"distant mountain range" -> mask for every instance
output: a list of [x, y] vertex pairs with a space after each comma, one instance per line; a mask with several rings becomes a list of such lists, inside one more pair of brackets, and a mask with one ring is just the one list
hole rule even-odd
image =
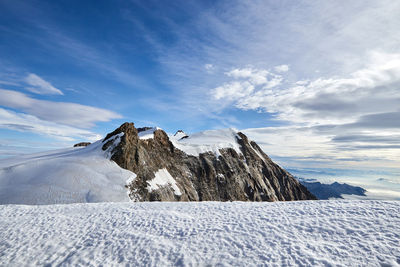
[[309, 179], [296, 177], [300, 182], [303, 185], [314, 195], [319, 199], [324, 200], [331, 198], [338, 198], [342, 199], [344, 194], [352, 195], [365, 196], [366, 191], [364, 188], [350, 185], [345, 183], [341, 184], [342, 183], [335, 182], [331, 184], [324, 184], [313, 179]]

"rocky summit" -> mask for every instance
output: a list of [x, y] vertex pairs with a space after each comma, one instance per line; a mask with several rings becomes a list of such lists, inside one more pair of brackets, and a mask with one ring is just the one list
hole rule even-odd
[[133, 123], [125, 123], [117, 129], [106, 136], [102, 143], [102, 150], [116, 163], [122, 168], [135, 173], [136, 177], [127, 184], [130, 199], [137, 201], [276, 201], [311, 200], [316, 198], [289, 173], [273, 162], [260, 148], [255, 142], [249, 140], [246, 135], [232, 129], [208, 131], [193, 135], [186, 135], [181, 131], [173, 136], [169, 136], [162, 130], [158, 128], [147, 127], [136, 129]]

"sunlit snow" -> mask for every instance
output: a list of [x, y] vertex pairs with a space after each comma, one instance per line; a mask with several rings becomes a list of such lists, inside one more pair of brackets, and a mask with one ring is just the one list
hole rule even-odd
[[400, 202], [392, 201], [313, 201], [262, 203], [234, 202], [167, 203], [163, 202], [141, 203], [105, 203], [38, 206], [24, 206], [8, 205], [0, 206], [0, 266], [62, 266], [66, 265], [75, 266], [264, 266], [397, 266], [400, 262]]
[[181, 191], [177, 185], [175, 180], [168, 171], [168, 170], [164, 168], [159, 170], [155, 173], [155, 178], [149, 181], [147, 181], [148, 185], [147, 189], [150, 192], [154, 190], [156, 190], [164, 186], [171, 186], [174, 192], [174, 194], [179, 196], [182, 195]]
[[155, 131], [161, 129], [157, 127], [153, 127], [147, 130], [143, 131], [142, 131], [138, 133], [139, 139], [150, 139], [154, 138], [154, 133]]
[[220, 154], [219, 150], [223, 148], [233, 148], [237, 153], [241, 154], [240, 146], [236, 140], [241, 138], [237, 134], [237, 130], [229, 128], [229, 129], [214, 130], [210, 130], [196, 133], [189, 135], [189, 137], [182, 139], [178, 136], [169, 136], [174, 146], [183, 151], [189, 155], [198, 156], [200, 153], [211, 152], [215, 154], [218, 157]]
[[[113, 202], [129, 201], [128, 191], [125, 185], [133, 181], [136, 176], [133, 172], [120, 168], [116, 163], [108, 159], [110, 150], [104, 151], [101, 149], [103, 142], [98, 140], [96, 143], [84, 148], [72, 148], [41, 153], [23, 156], [13, 159], [0, 160], [0, 204], [46, 204], [65, 203], [88, 202], [102, 202], [106, 201]], [[117, 145], [122, 134], [114, 137], [113, 145]]]

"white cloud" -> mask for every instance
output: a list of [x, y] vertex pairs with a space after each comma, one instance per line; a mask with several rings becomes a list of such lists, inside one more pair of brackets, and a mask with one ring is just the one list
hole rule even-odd
[[50, 83], [44, 80], [36, 74], [31, 73], [25, 78], [25, 82], [29, 84], [29, 85], [33, 87], [26, 87], [26, 89], [34, 93], [41, 94], [54, 94], [63, 95], [62, 91], [56, 88]]
[[256, 86], [261, 85], [266, 86], [264, 87], [270, 88], [280, 84], [282, 77], [279, 75], [270, 72], [270, 71], [262, 69], [256, 69], [249, 67], [250, 68], [234, 69], [224, 74], [235, 79], [245, 79], [252, 84]]
[[204, 67], [206, 70], [212, 70], [214, 68], [213, 64], [205, 64]]
[[[330, 123], [341, 124], [354, 122], [364, 115], [375, 113], [385, 113], [397, 111], [400, 106], [400, 54], [389, 54], [377, 52], [371, 52], [368, 61], [363, 68], [343, 77], [335, 76], [328, 78], [319, 78], [309, 81], [297, 81], [288, 86], [288, 81], [282, 87], [283, 77], [269, 72], [250, 69], [235, 69], [227, 74], [233, 81], [225, 83], [211, 91], [213, 98], [221, 101], [230, 100], [237, 107], [244, 110], [253, 109], [277, 114], [275, 118], [296, 123], [305, 123], [311, 125], [325, 124]], [[267, 76], [272, 76], [268, 81]], [[236, 79], [242, 79], [239, 83]]]
[[283, 127], [273, 127], [246, 129], [240, 130], [258, 143], [264, 151], [280, 164], [287, 166], [302, 168], [308, 167], [329, 168], [371, 168], [380, 169], [384, 167], [389, 168], [399, 168], [400, 158], [398, 144], [398, 137], [400, 134], [400, 130], [394, 131], [390, 133], [381, 131], [368, 131], [368, 134], [357, 136], [348, 135], [340, 136], [346, 131], [335, 131], [325, 134], [312, 127], [290, 126]]
[[60, 124], [43, 120], [31, 115], [22, 113], [15, 112], [1, 108], [0, 109], [0, 127], [3, 128], [20, 131], [25, 131], [49, 136], [56, 139], [66, 141], [71, 141], [84, 140], [95, 141], [100, 139], [102, 137], [100, 135], [87, 130]]
[[294, 83], [297, 85], [306, 85], [311, 81], [307, 80], [301, 80]]
[[22, 93], [9, 90], [0, 89], [0, 105], [3, 106], [16, 109], [21, 110], [38, 118], [46, 121], [68, 125], [81, 128], [86, 128], [94, 126], [96, 122], [104, 122], [112, 120], [112, 119], [121, 118], [121, 115], [109, 110], [74, 103], [64, 102], [57, 102], [34, 99]]
[[264, 69], [256, 69], [249, 67], [247, 68], [237, 68], [225, 73], [225, 75], [234, 79], [233, 81], [225, 83], [221, 86], [214, 88], [211, 92], [212, 97], [217, 100], [226, 100], [236, 102], [236, 106], [240, 106], [242, 102], [250, 96], [257, 94], [256, 89], [268, 90], [281, 84], [283, 77]]
[[278, 72], [285, 72], [289, 71], [289, 66], [287, 65], [281, 65], [274, 67], [274, 70]]
[[252, 93], [254, 91], [254, 87], [251, 83], [246, 81], [242, 82], [237, 81], [233, 81], [233, 82], [223, 84], [223, 85], [218, 87], [214, 89], [213, 95], [215, 99], [220, 100], [218, 99], [234, 100], [239, 99], [243, 97], [245, 97]]
[[[400, 54], [393, 53], [371, 52], [363, 67], [347, 75], [317, 78], [312, 80], [304, 80], [291, 82], [284, 80], [280, 85], [270, 88], [260, 85], [256, 85], [250, 90], [246, 90], [245, 83], [251, 84], [252, 72], [239, 70], [229, 74], [233, 81], [225, 83], [221, 86], [211, 90], [213, 98], [222, 105], [227, 102], [240, 109], [246, 110], [250, 109], [272, 113], [277, 121], [285, 121], [288, 126], [244, 130], [250, 137], [259, 142], [269, 141], [261, 145], [266, 152], [275, 155], [291, 160], [290, 166], [296, 165], [333, 167], [344, 166], [376, 166], [394, 167], [400, 163], [399, 145], [396, 138], [400, 135], [399, 123], [400, 119]], [[351, 143], [342, 141], [351, 139]], [[287, 162], [280, 162], [287, 166]], [[240, 82], [235, 80], [241, 78]]]
[[10, 81], [6, 81], [0, 80], [0, 84], [5, 85], [15, 86], [19, 86], [19, 84], [15, 82]]
[[[299, 1], [292, 5], [278, 4], [273, 1], [234, 1], [219, 4], [198, 14], [197, 10], [201, 10], [201, 4], [195, 3], [179, 6], [191, 18], [185, 25], [157, 10], [149, 13], [167, 25], [170, 33], [176, 40], [173, 45], [160, 42], [156, 33], [132, 16], [128, 18], [135, 23], [147, 38], [159, 56], [160, 62], [169, 75], [167, 80], [178, 94], [185, 96], [179, 98], [179, 106], [186, 112], [198, 113], [198, 106], [207, 107], [203, 110], [220, 112], [216, 104], [205, 98], [203, 102], [198, 95], [207, 95], [209, 89], [218, 87], [226, 82], [223, 72], [235, 66], [245, 66], [249, 64], [259, 69], [265, 69], [285, 63], [290, 69], [291, 80], [314, 80], [318, 77], [341, 77], [358, 69], [365, 64], [366, 52], [379, 48], [383, 51], [400, 52], [398, 45], [400, 41], [400, 21], [398, 17], [400, 10], [400, 2], [388, 0], [377, 1], [369, 0], [364, 1], [358, 0], [349, 3], [341, 1]], [[203, 66], [213, 61], [215, 69], [213, 77], [204, 78], [204, 73], [199, 71], [197, 66]], [[153, 11], [150, 6], [143, 4], [146, 9]]]
[[[385, 112], [391, 110], [396, 101], [384, 96], [375, 99], [362, 95], [362, 88], [356, 97], [359, 101], [354, 100], [351, 91], [341, 97], [334, 93], [325, 96], [319, 87], [329, 87], [341, 79], [352, 79], [351, 74], [366, 67], [367, 52], [378, 49], [393, 54], [400, 53], [400, 21], [398, 17], [400, 10], [400, 2], [388, 0], [376, 1], [372, 0], [338, 1], [298, 1], [292, 5], [270, 1], [235, 1], [223, 2], [204, 10], [200, 3], [190, 2], [179, 6], [180, 11], [189, 15], [185, 24], [146, 4], [141, 4], [153, 18], [168, 26], [167, 31], [176, 40], [173, 44], [162, 42], [157, 33], [151, 30], [151, 25], [144, 24], [138, 17], [128, 16], [133, 25], [146, 39], [158, 55], [159, 63], [166, 72], [163, 81], [169, 85], [174, 95], [180, 95], [174, 99], [173, 109], [170, 102], [160, 98], [156, 103], [153, 96], [148, 101], [155, 108], [162, 106], [174, 117], [185, 117], [186, 121], [197, 121], [209, 125], [214, 122], [209, 119], [212, 114], [225, 115], [224, 109], [235, 107], [245, 110], [253, 110], [271, 112], [276, 119], [295, 124], [340, 124], [353, 123], [364, 114], [375, 110]], [[266, 80], [266, 72], [256, 75], [249, 69], [272, 72], [278, 76], [270, 84], [270, 88], [259, 84]], [[199, 71], [199, 66], [213, 63], [212, 75], [204, 76], [205, 71]], [[313, 96], [326, 109], [318, 111], [311, 104]], [[287, 72], [278, 72], [283, 63], [289, 67]], [[341, 101], [332, 101], [332, 94]], [[223, 120], [219, 119], [218, 125], [223, 125]], [[339, 112], [346, 107], [347, 113]], [[271, 115], [265, 115], [267, 122]], [[240, 124], [245, 125], [246, 121], [241, 120]], [[334, 108], [341, 103], [341, 108]], [[328, 110], [329, 105], [335, 109]], [[305, 99], [311, 102], [302, 103]], [[375, 103], [383, 100], [383, 104]], [[230, 71], [232, 76], [226, 76]], [[259, 125], [264, 126], [259, 119]], [[203, 10], [199, 15], [198, 10]]]

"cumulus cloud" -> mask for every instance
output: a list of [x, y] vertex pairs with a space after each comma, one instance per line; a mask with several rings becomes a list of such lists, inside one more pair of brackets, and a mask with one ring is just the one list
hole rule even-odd
[[281, 65], [274, 67], [274, 70], [278, 72], [285, 72], [289, 71], [289, 66], [287, 65]]
[[31, 73], [25, 78], [25, 82], [30, 85], [30, 87], [26, 87], [26, 89], [34, 93], [39, 94], [50, 94], [63, 95], [63, 92], [55, 87], [50, 83], [46, 81], [37, 75], [32, 73]]
[[236, 102], [236, 106], [241, 108], [246, 109], [243, 105], [243, 100], [247, 99], [251, 96], [257, 95], [260, 90], [268, 90], [281, 84], [283, 77], [280, 75], [273, 73], [268, 70], [264, 69], [257, 69], [250, 67], [246, 68], [237, 68], [225, 73], [225, 75], [234, 79], [233, 81], [227, 82], [220, 86], [213, 89], [211, 92], [212, 97], [217, 100], [226, 100]]
[[263, 69], [245, 68], [241, 68], [243, 69], [234, 69], [224, 74], [235, 79], [244, 79], [256, 86], [262, 86], [265, 88], [271, 88], [276, 86], [280, 84], [282, 80], [282, 76], [273, 73], [267, 70]]
[[[344, 166], [363, 165], [368, 167], [375, 166], [395, 167], [400, 162], [398, 137], [400, 133], [400, 54], [392, 54], [372, 52], [364, 66], [348, 75], [327, 77], [322, 77], [311, 80], [294, 81], [290, 87], [288, 80], [281, 81], [285, 86], [277, 86], [269, 89], [254, 85], [253, 90], [241, 90], [239, 95], [232, 90], [224, 95], [221, 90], [212, 90], [215, 99], [231, 101], [237, 108], [259, 110], [274, 114], [275, 120], [285, 120], [290, 126], [253, 129], [245, 129], [244, 132], [257, 141], [269, 140], [261, 145], [264, 150], [273, 155], [279, 155], [279, 159], [290, 160], [291, 167], [296, 164], [300, 165], [310, 158], [320, 158], [319, 167], [324, 160], [329, 168], [336, 165]], [[248, 74], [243, 81], [251, 83]], [[353, 159], [362, 159], [357, 162]], [[235, 97], [232, 101], [232, 93]]]
[[214, 89], [214, 98], [218, 100], [221, 99], [234, 100], [242, 98], [247, 96], [254, 91], [254, 87], [251, 83], [246, 81], [244, 82], [233, 81], [233, 82], [223, 84], [223, 85]]
[[121, 115], [105, 109], [68, 102], [57, 102], [35, 99], [16, 91], [0, 89], [0, 105], [2, 106], [21, 110], [42, 120], [76, 127], [85, 128], [93, 127], [96, 122], [104, 122], [112, 120], [112, 119], [121, 118]]
[[[369, 61], [366, 66], [343, 77], [336, 76], [325, 78], [319, 78], [309, 81], [298, 81], [287, 87], [280, 86], [283, 81], [283, 76], [264, 70], [255, 70], [250, 68], [240, 69], [235, 69], [225, 74], [235, 80], [227, 82], [211, 91], [213, 98], [217, 100], [231, 100], [236, 107], [244, 110], [253, 109], [277, 114], [277, 119], [299, 123], [306, 123], [312, 125], [336, 123], [340, 124], [347, 123], [367, 124], [363, 121], [357, 122], [361, 117], [376, 113], [390, 113], [384, 118], [385, 122], [394, 125], [397, 113], [392, 114], [391, 112], [396, 112], [400, 106], [400, 59], [400, 54], [389, 54], [374, 52], [370, 54]], [[376, 119], [375, 122], [382, 124], [382, 120]]]

